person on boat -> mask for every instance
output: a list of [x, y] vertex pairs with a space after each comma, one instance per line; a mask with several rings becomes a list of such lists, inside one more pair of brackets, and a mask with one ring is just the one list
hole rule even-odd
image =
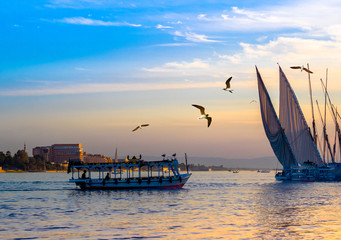
[[86, 170], [84, 170], [82, 176], [81, 177], [82, 179], [86, 179]]
[[110, 173], [107, 173], [107, 174], [104, 180], [106, 181], [110, 180]]

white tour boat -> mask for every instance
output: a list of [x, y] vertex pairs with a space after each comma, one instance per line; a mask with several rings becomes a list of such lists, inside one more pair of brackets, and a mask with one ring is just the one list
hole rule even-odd
[[191, 176], [187, 169], [187, 173], [183, 174], [179, 173], [179, 165], [178, 160], [174, 157], [170, 159], [166, 159], [159, 161], [146, 161], [133, 157], [134, 158], [119, 163], [87, 164], [80, 162], [73, 162], [69, 163], [69, 171], [73, 174], [69, 181], [74, 183], [83, 190], [88, 189], [123, 189], [146, 188], [158, 188], [175, 189], [182, 188]]

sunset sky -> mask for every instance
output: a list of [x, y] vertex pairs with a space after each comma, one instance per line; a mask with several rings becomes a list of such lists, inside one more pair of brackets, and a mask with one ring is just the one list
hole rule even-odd
[[[0, 152], [9, 150], [13, 153], [22, 148], [25, 141], [30, 155], [32, 147], [63, 143], [82, 143], [85, 151], [113, 156], [117, 146], [119, 155], [141, 155], [158, 156], [164, 153], [170, 155], [175, 152], [182, 155], [186, 152], [191, 156], [234, 158], [246, 158], [274, 156], [265, 135], [261, 121], [256, 81], [255, 64], [259, 70], [273, 100], [274, 106], [278, 109], [278, 62], [286, 74], [297, 95], [309, 124], [311, 120], [307, 73], [289, 68], [294, 65], [310, 64], [314, 98], [323, 106], [323, 96], [319, 78], [325, 78], [328, 67], [328, 86], [333, 103], [340, 107], [341, 45], [341, 1], [270, 1], [207, 1], [176, 0], [171, 1], [47, 0], [14, 0], [0, 2], [0, 113]], [[192, 104], [203, 105], [213, 119], [212, 124], [208, 129], [206, 120], [198, 120], [199, 112]], [[223, 91], [226, 78], [231, 77], [233, 94]], [[149, 122], [149, 127], [132, 132], [135, 126]], [[316, 107], [317, 125], [322, 127]], [[257, 103], [249, 103], [255, 99]]]

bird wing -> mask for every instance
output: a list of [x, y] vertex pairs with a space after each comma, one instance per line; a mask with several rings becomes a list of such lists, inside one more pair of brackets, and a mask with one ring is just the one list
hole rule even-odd
[[304, 70], [307, 72], [312, 74], [313, 72], [306, 68], [304, 66], [303, 69]]
[[301, 69], [303, 67], [299, 66], [293, 66], [289, 68], [296, 69]]
[[207, 117], [208, 123], [208, 127], [211, 125], [212, 119], [211, 117]]
[[205, 108], [199, 105], [193, 104], [191, 105], [199, 109], [200, 109], [201, 114], [204, 115], [205, 115]]
[[225, 83], [226, 83], [226, 88], [230, 88], [230, 82], [232, 79], [232, 77], [231, 77], [227, 79]]
[[252, 100], [251, 102], [250, 100], [250, 104], [254, 102], [258, 102], [256, 100]]
[[137, 126], [136, 128], [132, 130], [133, 132], [139, 129], [141, 127]]
[[141, 127], [145, 127], [150, 125], [149, 124], [142, 124]]

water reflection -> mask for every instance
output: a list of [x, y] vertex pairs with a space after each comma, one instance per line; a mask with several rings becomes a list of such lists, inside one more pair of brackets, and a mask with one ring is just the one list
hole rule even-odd
[[[335, 218], [329, 215], [332, 200], [338, 199], [338, 195], [332, 190], [333, 183], [315, 183], [275, 182], [261, 186], [259, 193], [255, 197], [256, 202], [254, 211], [255, 215], [255, 221], [259, 223], [259, 229], [257, 235], [261, 237], [266, 236], [272, 238], [286, 238], [295, 239], [310, 236], [314, 239], [321, 238], [325, 238], [325, 234], [330, 232], [328, 225], [330, 222], [332, 225]], [[338, 212], [341, 206], [334, 206]]]

